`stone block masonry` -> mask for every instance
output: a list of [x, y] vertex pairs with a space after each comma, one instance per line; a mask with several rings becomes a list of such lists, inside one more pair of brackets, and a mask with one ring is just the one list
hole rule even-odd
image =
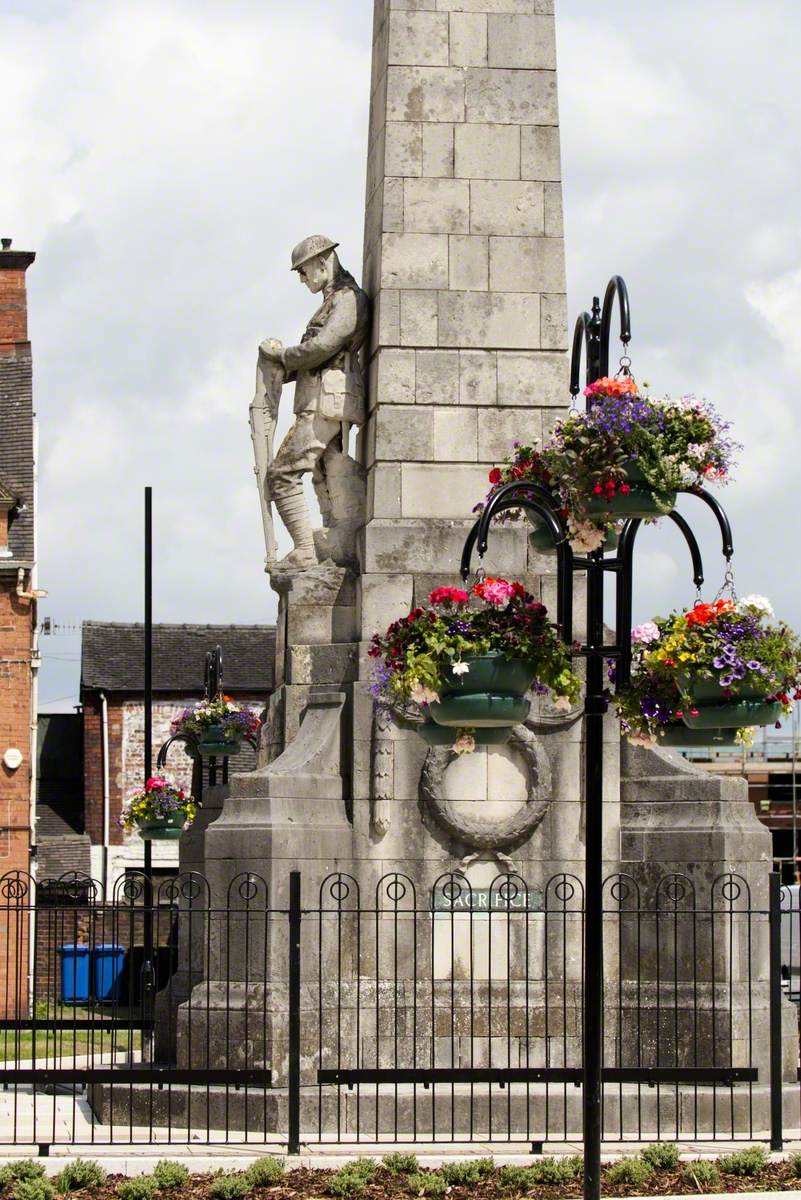
[[[486, 490], [487, 469], [510, 450], [513, 439], [540, 440], [567, 401], [567, 332], [553, 4], [538, 0], [386, 0], [376, 5], [365, 227], [365, 285], [376, 304], [370, 367], [370, 416], [362, 444], [368, 475], [368, 508], [362, 565], [388, 559], [386, 517], [402, 522], [458, 520], [467, 528], [472, 507]], [[442, 573], [454, 573], [457, 563], [442, 561]], [[383, 615], [389, 621], [399, 612], [389, 607]], [[370, 604], [370, 622], [378, 617], [375, 604]], [[362, 621], [362, 638], [373, 631]]]

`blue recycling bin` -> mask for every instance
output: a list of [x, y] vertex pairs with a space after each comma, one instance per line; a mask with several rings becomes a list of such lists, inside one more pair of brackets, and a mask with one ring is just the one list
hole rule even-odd
[[65, 944], [60, 947], [61, 961], [61, 999], [63, 1004], [87, 1004], [90, 997], [90, 946], [77, 944]]
[[94, 973], [94, 999], [99, 1002], [113, 1002], [119, 1000], [122, 992], [123, 970], [125, 955], [125, 948], [114, 943], [96, 945], [93, 951]]

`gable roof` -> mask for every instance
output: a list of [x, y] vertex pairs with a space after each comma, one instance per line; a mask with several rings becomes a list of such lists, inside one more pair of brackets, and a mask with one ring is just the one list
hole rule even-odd
[[[262, 625], [153, 624], [153, 690], [161, 692], [199, 692], [203, 691], [206, 651], [221, 646], [223, 689], [233, 692], [268, 692], [274, 689], [275, 627]], [[144, 687], [144, 627], [141, 623], [87, 622], [82, 625], [81, 690], [100, 690], [112, 692], [142, 692]]]

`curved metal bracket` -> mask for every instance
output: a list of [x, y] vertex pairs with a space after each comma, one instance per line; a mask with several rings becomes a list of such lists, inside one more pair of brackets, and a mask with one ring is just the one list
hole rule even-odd
[[490, 525], [494, 516], [507, 509], [518, 507], [537, 513], [544, 521], [552, 533], [557, 545], [565, 539], [566, 531], [554, 508], [551, 494], [544, 486], [525, 481], [507, 483], [499, 488], [487, 503], [477, 523], [477, 542], [479, 554], [482, 558], [486, 552]]
[[179, 741], [185, 743], [194, 760], [198, 758], [196, 740], [188, 735], [177, 733], [168, 738], [161, 746], [158, 753], [156, 764], [158, 768], [163, 768], [166, 764], [168, 750], [172, 744]]
[[609, 280], [605, 293], [601, 318], [600, 343], [599, 377], [606, 377], [609, 373], [609, 356], [611, 321], [615, 297], [617, 295], [620, 318], [620, 339], [626, 347], [631, 339], [630, 309], [628, 291], [622, 276], [616, 275]]
[[689, 495], [695, 495], [707, 504], [714, 514], [720, 528], [722, 543], [722, 553], [727, 562], [732, 558], [734, 553], [732, 532], [729, 520], [722, 506], [714, 496], [704, 489], [699, 487], [679, 489]]
[[578, 316], [574, 330], [571, 357], [570, 380], [570, 394], [576, 396], [581, 389], [580, 376], [582, 349], [586, 349], [585, 384], [589, 384], [600, 376], [600, 346], [601, 310], [599, 298], [593, 297], [592, 313], [583, 312]]

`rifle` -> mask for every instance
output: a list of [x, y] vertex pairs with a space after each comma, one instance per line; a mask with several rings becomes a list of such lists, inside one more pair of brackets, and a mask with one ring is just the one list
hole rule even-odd
[[273, 460], [273, 445], [284, 372], [280, 364], [266, 358], [259, 352], [257, 364], [255, 394], [249, 410], [255, 461], [254, 472], [257, 478], [264, 531], [266, 556], [265, 563], [267, 568], [276, 560], [276, 544], [271, 501], [267, 471]]

